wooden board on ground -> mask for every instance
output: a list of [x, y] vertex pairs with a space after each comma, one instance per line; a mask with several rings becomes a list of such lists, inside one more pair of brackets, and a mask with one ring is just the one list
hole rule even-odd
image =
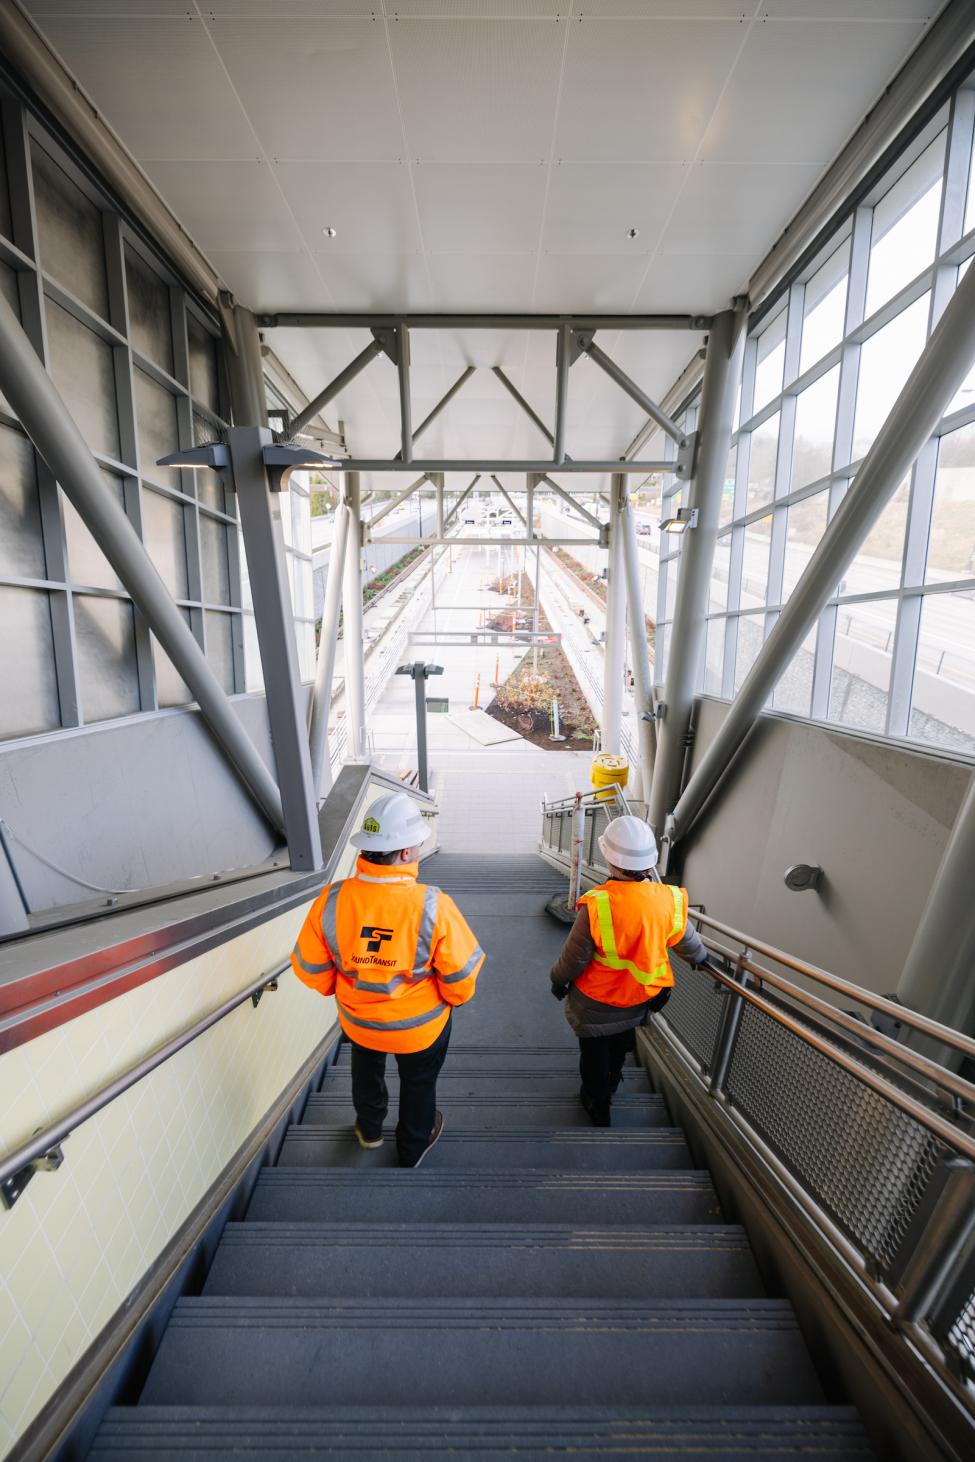
[[489, 716], [482, 709], [476, 710], [453, 711], [448, 714], [447, 719], [484, 747], [523, 739], [518, 732]]

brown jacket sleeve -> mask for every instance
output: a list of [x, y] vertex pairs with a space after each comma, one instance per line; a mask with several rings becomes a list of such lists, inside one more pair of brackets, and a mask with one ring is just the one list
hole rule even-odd
[[595, 956], [596, 946], [590, 931], [589, 917], [586, 907], [581, 907], [558, 959], [550, 972], [550, 979], [554, 986], [570, 984], [578, 977]]

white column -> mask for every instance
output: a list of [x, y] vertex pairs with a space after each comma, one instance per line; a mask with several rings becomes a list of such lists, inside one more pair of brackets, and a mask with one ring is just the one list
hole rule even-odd
[[603, 708], [601, 739], [603, 752], [615, 755], [621, 755], [622, 714], [626, 600], [620, 517], [626, 479], [623, 474], [615, 474], [611, 493], [608, 566]]
[[349, 539], [346, 551], [343, 597], [343, 633], [345, 668], [345, 695], [348, 732], [347, 754], [352, 758], [364, 756], [366, 747], [365, 728], [364, 644], [363, 631], [361, 561], [361, 495], [359, 474], [350, 472], [346, 476], [346, 497], [349, 513]]

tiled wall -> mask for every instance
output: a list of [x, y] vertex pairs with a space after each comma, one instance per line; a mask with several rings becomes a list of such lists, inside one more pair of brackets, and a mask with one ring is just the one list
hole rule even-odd
[[[0, 1455], [4, 1455], [137, 1282], [334, 1021], [334, 1004], [303, 987], [289, 972], [256, 1009], [246, 1003], [71, 1135], [64, 1144], [65, 1162], [57, 1173], [36, 1175], [12, 1211], [0, 1211]], [[6, 1152], [227, 999], [264, 970], [271, 971], [288, 956], [304, 911], [295, 909], [0, 1058], [0, 1152]]]

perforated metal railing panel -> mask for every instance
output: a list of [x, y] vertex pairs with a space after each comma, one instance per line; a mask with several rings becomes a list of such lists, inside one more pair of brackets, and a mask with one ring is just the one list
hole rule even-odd
[[675, 985], [664, 1011], [664, 1018], [676, 1035], [707, 1072], [711, 1067], [717, 1039], [729, 996], [727, 991], [705, 972], [694, 969], [672, 953], [671, 962], [675, 978]]
[[945, 1344], [949, 1354], [953, 1356], [962, 1374], [970, 1380], [975, 1382], [975, 1293], [973, 1293], [945, 1337]]
[[745, 1006], [727, 1077], [727, 1096], [838, 1225], [883, 1272], [891, 1266], [926, 1191], [949, 1150], [923, 1126], [767, 1014], [751, 1006]]

